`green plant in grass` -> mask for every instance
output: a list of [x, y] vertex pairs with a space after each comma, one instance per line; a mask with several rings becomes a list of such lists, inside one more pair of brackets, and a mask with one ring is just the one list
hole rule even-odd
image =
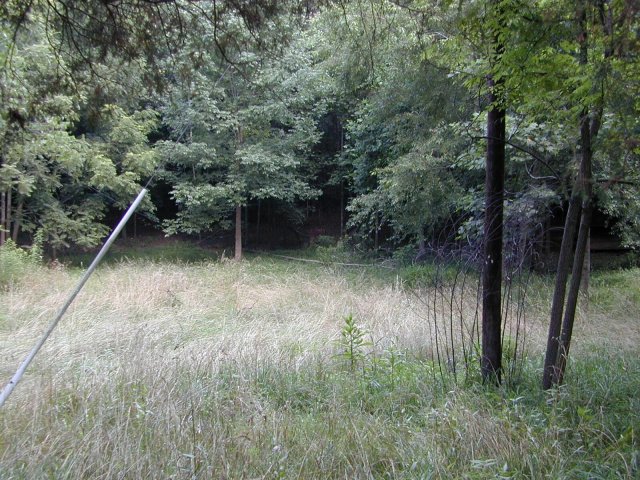
[[353, 260], [351, 257], [351, 253], [342, 240], [336, 240], [329, 236], [319, 236], [314, 243], [313, 250], [316, 258], [325, 264], [330, 265], [334, 263], [338, 263], [349, 262]]
[[458, 267], [454, 264], [447, 264], [427, 263], [426, 264], [412, 265], [399, 269], [399, 275], [406, 287], [412, 289], [433, 287], [434, 286], [450, 285], [455, 282], [460, 272]]
[[408, 364], [406, 356], [406, 352], [394, 346], [390, 346], [381, 353], [380, 357], [372, 359], [373, 374], [393, 392], [399, 379], [401, 379], [405, 372]]
[[357, 325], [351, 313], [345, 317], [341, 332], [341, 338], [337, 341], [341, 350], [338, 356], [344, 359], [348, 362], [350, 368], [353, 372], [358, 363], [364, 363], [366, 356], [366, 348], [373, 344], [366, 339], [368, 332]]
[[509, 337], [503, 339], [502, 345], [503, 351], [503, 361], [505, 368], [505, 382], [510, 385], [513, 385], [519, 382], [523, 373], [523, 368], [526, 358], [526, 352], [522, 345], [517, 342], [522, 342], [516, 338]]
[[336, 238], [332, 236], [328, 235], [319, 235], [313, 240], [312, 244], [316, 247], [323, 247], [327, 248], [332, 247], [336, 247], [338, 242]]

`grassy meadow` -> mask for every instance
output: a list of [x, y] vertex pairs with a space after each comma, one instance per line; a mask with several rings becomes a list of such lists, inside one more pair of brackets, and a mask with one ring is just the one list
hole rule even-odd
[[[254, 254], [240, 264], [215, 257], [188, 263], [173, 259], [127, 258], [102, 264], [74, 303], [0, 412], [0, 479], [73, 478], [272, 479], [573, 478], [639, 478], [640, 472], [640, 360], [636, 349], [640, 338], [640, 269], [593, 273], [588, 311], [584, 304], [576, 328], [565, 386], [546, 394], [539, 389], [552, 279], [543, 276], [530, 278], [528, 290], [511, 306], [517, 313], [505, 335], [519, 333], [518, 362], [501, 388], [479, 385], [474, 361], [476, 290], [472, 273], [466, 287], [453, 287], [455, 302], [447, 303], [448, 275], [421, 288], [415, 278], [434, 276], [431, 267], [405, 268], [349, 267], [330, 263], [325, 250], [319, 264]], [[0, 381], [5, 384], [45, 329], [83, 272], [76, 266], [17, 264], [11, 277], [4, 271], [0, 300]]]

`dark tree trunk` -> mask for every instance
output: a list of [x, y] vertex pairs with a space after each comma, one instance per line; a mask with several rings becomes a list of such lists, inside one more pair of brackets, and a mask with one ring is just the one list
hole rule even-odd
[[589, 233], [592, 213], [591, 203], [587, 200], [583, 206], [575, 254], [571, 280], [567, 300], [567, 304], [564, 315], [558, 349], [558, 358], [556, 367], [553, 370], [552, 385], [558, 385], [562, 384], [568, 356], [575, 318], [576, 309], [579, 297], [579, 291], [582, 278], [582, 273]]
[[501, 302], [502, 268], [504, 183], [505, 169], [505, 124], [506, 114], [504, 108], [498, 105], [494, 83], [489, 79], [491, 108], [488, 113], [487, 126], [487, 142], [485, 188], [484, 251], [484, 265], [482, 273], [482, 345], [481, 374], [484, 382], [500, 383], [502, 371], [501, 327], [502, 323]]
[[242, 206], [238, 203], [235, 210], [235, 252], [234, 259], [238, 261], [242, 259]]
[[243, 226], [244, 224], [243, 244], [244, 248], [248, 248], [249, 238], [250, 234], [249, 229], [249, 213], [248, 204], [246, 204], [244, 210], [245, 210], [244, 219]]
[[571, 256], [580, 212], [580, 199], [575, 185], [574, 187], [566, 217], [556, 273], [556, 279], [552, 303], [543, 375], [543, 389], [549, 389], [552, 385], [559, 348], [559, 341], [566, 291], [566, 285], [569, 272]]
[[6, 192], [3, 191], [0, 195], [0, 246], [4, 245], [6, 238], [6, 196], [7, 198]]
[[11, 229], [12, 215], [12, 202], [13, 204], [12, 195], [12, 188], [10, 187], [7, 192], [6, 204], [5, 229], [5, 240], [10, 238]]
[[555, 367], [553, 370], [552, 385], [561, 385], [567, 361], [579, 295], [580, 284], [583, 276], [584, 262], [591, 223], [592, 213], [592, 141], [590, 121], [589, 115], [583, 114], [581, 121], [581, 162], [578, 180], [579, 190], [582, 200], [582, 213], [574, 257], [571, 280], [558, 348], [558, 356]]
[[18, 195], [18, 203], [14, 220], [12, 234], [12, 239], [17, 245], [19, 233], [21, 226], [22, 219], [23, 201], [22, 196]]
[[344, 235], [344, 181], [341, 181], [340, 188], [340, 237], [341, 239]]
[[[587, 240], [583, 266], [582, 273], [581, 289], [583, 294], [583, 311], [586, 319], [588, 319], [589, 305], [589, 289], [590, 283], [591, 261], [591, 227], [587, 234]], [[592, 204], [590, 208], [593, 208]]]
[[379, 233], [380, 227], [379, 212], [375, 212], [375, 222], [374, 243], [374, 250], [377, 251], [379, 247]]
[[[344, 203], [345, 198], [344, 191], [344, 180], [342, 179], [340, 183], [340, 238], [344, 237], [344, 220], [345, 208]], [[342, 155], [344, 151], [344, 126], [341, 119], [340, 121], [340, 154]]]
[[[241, 203], [237, 203], [235, 210], [235, 245], [234, 258], [237, 262], [242, 259], [242, 207]], [[236, 133], [237, 148], [240, 148], [244, 143], [244, 134], [242, 126], [238, 126]], [[238, 160], [237, 168], [240, 169], [240, 161]]]

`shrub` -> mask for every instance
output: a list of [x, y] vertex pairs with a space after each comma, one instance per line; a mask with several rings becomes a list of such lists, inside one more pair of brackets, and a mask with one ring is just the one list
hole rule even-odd
[[41, 263], [43, 254], [42, 245], [42, 235], [38, 232], [34, 239], [33, 245], [28, 249], [20, 248], [11, 240], [7, 240], [4, 245], [0, 248], [0, 288], [6, 288], [24, 278], [33, 268]]
[[335, 237], [328, 235], [318, 235], [314, 240], [313, 238], [312, 244], [317, 247], [335, 247], [337, 243], [337, 239]]
[[458, 266], [454, 264], [445, 264], [427, 263], [429, 264], [414, 265], [406, 267], [400, 270], [400, 275], [405, 285], [409, 288], [422, 288], [453, 284], [461, 273], [467, 273]]

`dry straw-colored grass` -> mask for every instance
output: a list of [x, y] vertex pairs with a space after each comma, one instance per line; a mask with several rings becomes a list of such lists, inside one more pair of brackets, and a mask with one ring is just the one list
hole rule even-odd
[[[403, 430], [403, 425], [364, 411], [362, 418], [344, 411], [340, 392], [328, 390], [324, 398], [313, 398], [319, 394], [296, 383], [291, 393], [275, 391], [272, 397], [254, 393], [251, 386], [274, 383], [270, 369], [303, 375], [323, 375], [321, 365], [333, 361], [345, 315], [352, 314], [380, 351], [390, 347], [425, 353], [433, 351], [434, 311], [440, 323], [440, 341], [460, 341], [459, 319], [468, 331], [476, 310], [475, 296], [463, 294], [454, 316], [441, 301], [433, 308], [429, 290], [418, 294], [403, 288], [400, 280], [383, 281], [347, 270], [259, 259], [239, 264], [231, 262], [185, 265], [134, 262], [101, 267], [63, 319], [0, 414], [3, 432], [0, 442], [0, 472], [12, 472], [10, 478], [66, 477], [73, 478], [314, 478], [322, 478], [321, 472], [332, 478], [371, 478], [400, 468], [403, 456], [410, 467], [419, 454], [444, 478], [451, 455], [438, 440], [456, 430], [467, 439], [460, 447], [459, 458], [468, 465], [480, 458], [516, 458], [533, 447], [527, 438], [516, 438], [508, 424], [463, 408], [456, 411], [456, 423], [465, 427], [445, 433]], [[62, 269], [38, 269], [32, 276], [0, 294], [0, 380], [5, 383], [53, 317], [78, 278], [79, 272]], [[528, 301], [527, 338], [533, 352], [539, 352], [545, 336], [543, 296]], [[289, 415], [289, 407], [298, 398], [324, 405], [318, 412]], [[514, 435], [508, 446], [494, 439]], [[588, 325], [597, 327], [601, 313], [596, 313]], [[640, 338], [637, 331], [625, 334], [626, 341]], [[589, 333], [579, 333], [581, 343], [590, 341]]]
[[[54, 473], [100, 478], [143, 477], [152, 472], [194, 472], [199, 465], [217, 465], [217, 458], [226, 458], [230, 465], [217, 468], [215, 472], [244, 476], [247, 472], [232, 470], [242, 463], [227, 457], [259, 456], [254, 443], [268, 439], [267, 413], [260, 400], [243, 392], [235, 392], [228, 404], [221, 400], [206, 421], [194, 419], [207, 405], [216, 391], [215, 385], [199, 385], [210, 373], [234, 367], [237, 375], [250, 377], [257, 369], [270, 365], [295, 370], [319, 357], [331, 358], [344, 316], [351, 312], [374, 338], [392, 338], [395, 343], [411, 345], [425, 333], [424, 321], [417, 312], [409, 294], [389, 286], [372, 286], [323, 268], [311, 269], [257, 262], [238, 264], [224, 262], [199, 265], [167, 265], [151, 263], [127, 263], [100, 269], [47, 342], [2, 413], [4, 428], [11, 432], [1, 445], [0, 464], [23, 470], [26, 477], [44, 475], [50, 467]], [[4, 293], [0, 343], [2, 380], [7, 379], [51, 320], [78, 278], [78, 272], [44, 269]], [[193, 451], [200, 444], [207, 444], [207, 451]], [[280, 414], [270, 410], [271, 422]], [[201, 440], [206, 429], [208, 440]]]

